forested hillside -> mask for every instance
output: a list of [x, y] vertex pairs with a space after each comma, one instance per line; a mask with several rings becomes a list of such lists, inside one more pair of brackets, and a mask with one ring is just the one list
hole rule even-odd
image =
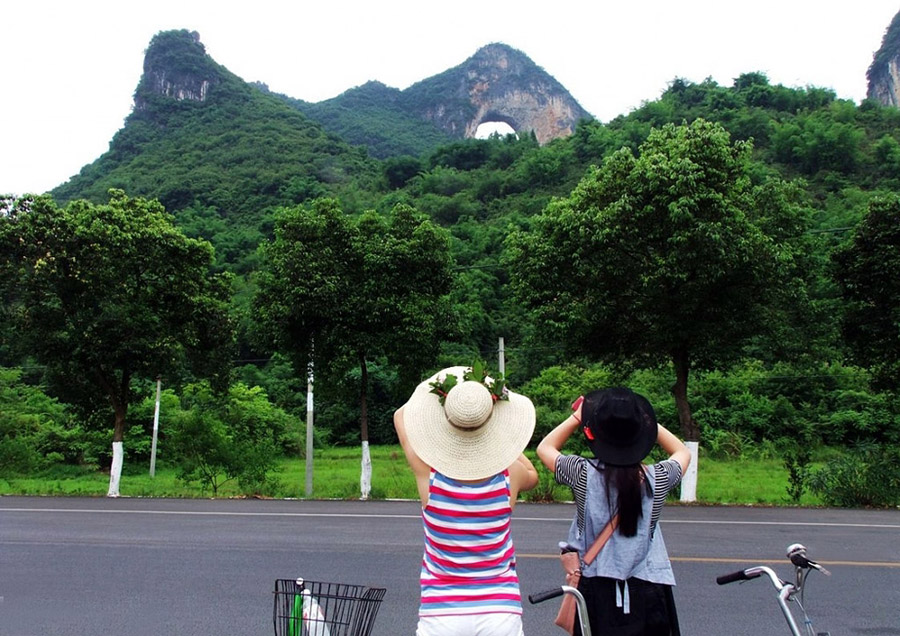
[[[366, 148], [373, 157], [383, 159], [394, 156], [411, 155], [417, 156], [451, 142], [453, 138], [431, 123], [411, 114], [403, 104], [404, 100], [401, 91], [378, 82], [372, 81], [349, 90], [334, 98], [316, 103], [305, 102], [282, 95], [277, 96], [319, 123], [326, 129], [349, 143]], [[267, 87], [260, 87], [264, 92], [268, 92]]]
[[[323, 443], [358, 443], [362, 408], [363, 439], [393, 444], [390, 415], [415, 380], [436, 368], [484, 359], [495, 367], [501, 337], [509, 381], [537, 402], [539, 436], [562, 417], [570, 400], [599, 383], [630, 383], [650, 397], [664, 423], [702, 440], [704, 452], [738, 455], [751, 447], [784, 456], [801, 483], [810, 447], [876, 444], [885, 449], [900, 442], [900, 404], [897, 400], [900, 351], [900, 109], [837, 99], [829, 88], [777, 86], [750, 69], [727, 86], [674, 79], [661, 97], [609, 122], [582, 120], [572, 136], [540, 146], [533, 136], [454, 141], [413, 157], [411, 140], [397, 140], [396, 155], [373, 159], [355, 143], [378, 134], [384, 112], [353, 106], [377, 92], [383, 105], [392, 89], [371, 83], [343, 95], [344, 119], [326, 105], [299, 105], [243, 82], [211, 60], [187, 32], [168, 32], [153, 39], [145, 66], [145, 80], [158, 56], [209, 82], [205, 100], [171, 99], [143, 81], [136, 89], [136, 108], [100, 159], [51, 194], [40, 206], [92, 205], [103, 218], [111, 187], [140, 200], [158, 200], [187, 238], [210, 242], [217, 271], [232, 275], [230, 320], [236, 326], [230, 383], [233, 387], [262, 387], [254, 399], [299, 418], [305, 409], [306, 360], [315, 360], [322, 397], [317, 403]], [[0, 449], [43, 446], [62, 461], [107, 463], [103, 402], [79, 414], [0, 422]], [[7, 387], [42, 385], [48, 395], [67, 399], [60, 388], [73, 370], [22, 347], [23, 296], [14, 291], [25, 275], [39, 274], [43, 264], [17, 252], [0, 270], [7, 294], [0, 365], [25, 370], [2, 378]], [[164, 378], [171, 397], [185, 408], [207, 388], [186, 362]], [[34, 202], [6, 200], [0, 231], [8, 255], [20, 237], [15, 220], [31, 211]], [[241, 433], [273, 440], [273, 453], [292, 448], [291, 434], [266, 428]], [[79, 453], [63, 450], [73, 429], [93, 432]], [[155, 372], [135, 377], [135, 404], [147, 397]], [[147, 436], [146, 404], [132, 424], [136, 441]], [[347, 129], [345, 140], [326, 132], [317, 115]], [[399, 332], [416, 353], [397, 358]], [[871, 453], [854, 461], [875, 465]], [[411, 135], [431, 134], [410, 126]]]
[[[370, 206], [367, 194], [375, 189], [380, 169], [364, 152], [325, 132], [321, 126], [275, 97], [264, 94], [213, 61], [205, 52], [204, 46], [185, 30], [157, 34], [147, 50], [143, 76], [135, 91], [135, 108], [110, 143], [110, 149], [71, 180], [51, 192], [61, 204], [80, 197], [103, 202], [109, 188], [120, 188], [131, 194], [156, 198], [177, 217], [185, 233], [214, 240], [219, 260], [246, 270], [252, 266], [238, 263], [251, 257], [261, 238], [271, 231], [273, 209], [278, 206], [292, 205], [321, 196], [340, 196], [353, 212]], [[176, 90], [195, 81], [210, 86], [203, 101], [160, 93], [159, 81], [173, 81]]]

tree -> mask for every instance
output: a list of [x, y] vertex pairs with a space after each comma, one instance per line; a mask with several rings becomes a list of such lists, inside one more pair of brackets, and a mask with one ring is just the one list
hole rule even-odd
[[313, 363], [317, 379], [328, 378], [333, 383], [355, 366], [360, 372], [359, 400], [362, 453], [361, 495], [365, 500], [369, 496], [371, 465], [369, 458], [367, 398], [369, 361], [381, 356], [397, 367], [405, 379], [415, 379], [436, 357], [442, 337], [453, 322], [448, 300], [451, 284], [449, 235], [407, 205], [398, 204], [386, 218], [371, 211], [354, 220], [344, 214], [335, 199], [320, 199], [310, 206], [285, 209], [277, 219], [274, 239], [262, 247], [263, 261], [258, 290], [253, 302], [255, 316], [268, 345], [291, 356], [298, 371]]
[[835, 275], [847, 305], [843, 322], [844, 336], [856, 361], [872, 370], [876, 384], [883, 388], [895, 390], [900, 382], [900, 197], [875, 198], [870, 202], [868, 212], [851, 237], [833, 256], [836, 267]]
[[16, 344], [70, 384], [104, 395], [114, 412], [113, 457], [108, 496], [118, 496], [123, 454], [122, 446], [133, 379], [175, 373], [189, 363], [196, 373], [221, 380], [227, 378], [229, 349], [233, 339], [228, 310], [229, 278], [210, 273], [214, 250], [207, 242], [185, 238], [158, 201], [127, 197], [121, 190], [110, 190], [109, 204], [99, 206], [80, 199], [60, 210], [49, 196], [20, 199], [0, 219], [0, 281], [9, 301], [6, 307], [15, 326]]
[[259, 387], [250, 388], [241, 383], [233, 384], [223, 396], [212, 390], [208, 383], [199, 383], [186, 386], [182, 398], [182, 409], [176, 412], [169, 436], [170, 446], [179, 466], [179, 478], [187, 482], [198, 480], [216, 496], [220, 487], [229, 480], [237, 480], [244, 492], [258, 494], [271, 485], [270, 471], [276, 467], [277, 459], [285, 444], [298, 445], [291, 437], [296, 437], [296, 420], [270, 402], [264, 391]]
[[692, 415], [687, 394], [689, 372], [693, 368], [715, 368], [737, 358], [750, 338], [765, 331], [780, 302], [802, 300], [792, 264], [799, 248], [791, 242], [803, 220], [801, 210], [787, 186], [773, 182], [763, 187], [752, 187], [748, 178], [749, 144], [731, 143], [728, 134], [718, 125], [698, 120], [689, 125], [667, 125], [651, 133], [636, 159], [628, 149], [621, 150], [590, 171], [568, 198], [553, 201], [535, 221], [534, 231], [512, 234], [507, 255], [517, 297], [534, 310], [544, 332], [565, 344], [571, 351], [640, 366], [673, 365], [675, 376], [673, 392], [684, 438], [699, 441], [700, 430]]

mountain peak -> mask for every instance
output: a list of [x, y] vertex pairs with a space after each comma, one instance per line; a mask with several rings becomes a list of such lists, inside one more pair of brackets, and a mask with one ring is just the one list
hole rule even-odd
[[531, 60], [525, 53], [503, 43], [492, 43], [478, 49], [475, 54], [457, 67], [411, 86], [403, 92], [420, 106], [420, 115], [455, 137], [474, 137], [478, 126], [487, 122], [504, 122], [520, 133], [534, 133], [539, 143], [545, 143], [553, 139], [570, 135], [579, 120], [592, 118], [559, 82]]
[[136, 110], [145, 110], [154, 98], [160, 97], [184, 101], [202, 102], [206, 100], [210, 89], [221, 80], [220, 67], [210, 58], [201, 42], [199, 33], [184, 29], [159, 32], [152, 39], [145, 54], [142, 76], [134, 95]]

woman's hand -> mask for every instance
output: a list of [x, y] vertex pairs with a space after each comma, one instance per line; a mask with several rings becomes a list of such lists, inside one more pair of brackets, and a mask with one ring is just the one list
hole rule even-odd
[[686, 472], [691, 460], [690, 452], [682, 441], [660, 424], [658, 428], [657, 442], [663, 450], [669, 454], [669, 458], [678, 461], [682, 469], [682, 473]]
[[581, 425], [581, 407], [579, 403], [576, 411], [544, 437], [537, 447], [537, 454], [544, 466], [553, 473], [555, 473], [555, 466], [557, 458], [560, 456], [562, 447], [572, 434], [574, 434]]

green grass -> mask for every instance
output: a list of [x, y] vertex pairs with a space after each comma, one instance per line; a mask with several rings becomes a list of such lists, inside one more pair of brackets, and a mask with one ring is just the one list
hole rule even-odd
[[[717, 460], [701, 457], [698, 466], [697, 503], [716, 504], [791, 505], [787, 494], [788, 474], [779, 459], [747, 459]], [[91, 496], [106, 496], [109, 483], [108, 473], [62, 466], [35, 477], [0, 477], [0, 495]], [[360, 493], [359, 482], [361, 455], [360, 448], [333, 448], [316, 451], [313, 463], [313, 499], [357, 499]], [[203, 489], [199, 483], [185, 484], [177, 478], [175, 468], [157, 465], [156, 477], [149, 477], [149, 468], [127, 463], [120, 484], [120, 496], [136, 497], [204, 498], [213, 496], [210, 490]], [[415, 499], [417, 495], [414, 479], [399, 446], [370, 447], [372, 463], [372, 499]], [[254, 496], [305, 499], [306, 465], [303, 459], [284, 459], [274, 475], [275, 485], [263, 493], [242, 493], [235, 481], [226, 482], [216, 495], [220, 498]], [[568, 489], [554, 483], [548, 471], [529, 453], [539, 471], [540, 481], [538, 488], [523, 495], [526, 501], [563, 501], [571, 499]], [[809, 506], [822, 505], [816, 496], [805, 493], [799, 505]]]
[[[724, 461], [701, 457], [698, 463], [697, 498], [700, 503], [720, 504], [793, 505], [787, 493], [788, 473], [780, 459], [734, 459]], [[822, 505], [821, 499], [817, 496], [805, 491], [799, 502], [800, 506], [813, 506]]]

